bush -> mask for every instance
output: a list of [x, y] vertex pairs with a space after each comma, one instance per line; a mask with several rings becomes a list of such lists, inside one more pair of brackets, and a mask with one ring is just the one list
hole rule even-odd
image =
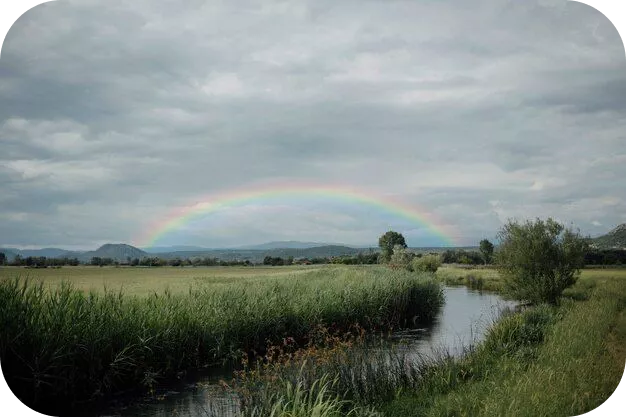
[[410, 252], [408, 252], [406, 248], [400, 245], [395, 245], [389, 262], [392, 266], [399, 267], [411, 270], [410, 266], [413, 258], [414, 254]]
[[507, 294], [516, 299], [533, 303], [547, 302], [556, 305], [564, 290], [575, 283], [582, 267], [587, 246], [586, 240], [577, 233], [550, 219], [545, 222], [538, 219], [521, 224], [510, 220], [499, 233], [498, 237], [501, 242], [495, 257], [498, 270], [504, 281], [504, 289]]
[[418, 258], [414, 258], [411, 263], [413, 271], [420, 272], [430, 272], [435, 273], [442, 264], [440, 256], [430, 254]]

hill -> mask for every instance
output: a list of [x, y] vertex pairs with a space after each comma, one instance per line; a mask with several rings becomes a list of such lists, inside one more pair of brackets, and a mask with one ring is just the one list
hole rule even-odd
[[141, 248], [144, 252], [152, 254], [156, 254], [176, 252], [187, 251], [202, 251], [213, 250], [210, 248], [196, 246], [180, 245], [178, 246], [169, 246], [149, 247]]
[[58, 258], [74, 255], [76, 252], [69, 251], [65, 249], [55, 248], [43, 248], [41, 249], [23, 249], [18, 252], [22, 257], [26, 257], [31, 256], [35, 257]]
[[599, 249], [626, 249], [626, 223], [619, 225], [612, 230], [606, 234], [592, 239], [592, 245]]
[[129, 257], [132, 259], [137, 258], [141, 259], [150, 255], [146, 252], [131, 245], [123, 244], [105, 244], [96, 250], [85, 252], [80, 254], [79, 259], [84, 262], [90, 261], [92, 257], [111, 258], [118, 261], [125, 261]]
[[66, 257], [71, 258], [78, 257], [80, 254], [80, 252], [70, 251], [65, 249], [55, 248], [27, 249], [7, 248], [0, 248], [0, 252], [4, 253], [10, 261], [14, 259], [17, 254], [23, 258], [30, 257], [62, 258]]
[[164, 259], [206, 257], [217, 258], [225, 261], [238, 260], [256, 262], [262, 262], [265, 256], [280, 257], [308, 258], [340, 256], [345, 255], [353, 255], [362, 252], [367, 252], [369, 249], [361, 249], [338, 245], [327, 245], [308, 248], [290, 248], [260, 249], [216, 249], [197, 251], [177, 251], [165, 253], [159, 253], [158, 256]]
[[346, 247], [346, 245], [331, 244], [327, 243], [313, 242], [291, 241], [271, 241], [273, 242], [262, 243], [264, 244], [242, 246], [233, 249], [244, 249], [261, 250], [284, 249], [304, 249], [317, 247], [330, 246], [341, 246]]

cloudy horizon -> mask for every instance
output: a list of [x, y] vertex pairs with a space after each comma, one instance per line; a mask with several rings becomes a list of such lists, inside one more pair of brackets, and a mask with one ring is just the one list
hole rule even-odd
[[[475, 245], [481, 237], [493, 238], [506, 219], [554, 218], [595, 237], [626, 221], [626, 61], [623, 43], [609, 19], [585, 4], [555, 0], [516, 2], [506, 0], [388, 1], [183, 1], [59, 0], [35, 7], [20, 17], [7, 34], [0, 57], [0, 247], [91, 249], [105, 243], [230, 247], [289, 240], [371, 245], [389, 228], [404, 233], [410, 246], [441, 246], [448, 239], [459, 245]], [[356, 190], [376, 204], [325, 196], [243, 199], [163, 231], [159, 228], [194, 204], [211, 202], [231, 193], [247, 193], [287, 183]], [[409, 209], [402, 215], [390, 202]]]

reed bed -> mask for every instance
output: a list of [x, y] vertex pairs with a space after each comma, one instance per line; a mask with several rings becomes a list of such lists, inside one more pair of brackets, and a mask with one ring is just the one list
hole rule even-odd
[[3, 331], [0, 335], [0, 356], [4, 375], [13, 392], [26, 404], [38, 411], [55, 412], [58, 404], [75, 408], [116, 392], [154, 387], [162, 378], [172, 378], [185, 369], [213, 365], [239, 357], [244, 352], [263, 354], [263, 349], [290, 337], [296, 345], [310, 342], [307, 337], [316, 327], [325, 326], [335, 332], [346, 330], [357, 324], [365, 330], [387, 330], [420, 320], [429, 320], [436, 314], [443, 300], [440, 286], [429, 277], [381, 268], [354, 269], [322, 268], [307, 273], [252, 282], [189, 290], [188, 294], [157, 293], [144, 297], [126, 296], [121, 292], [85, 293], [66, 283], [54, 289], [47, 289], [42, 284], [16, 279], [0, 281], [0, 319]]

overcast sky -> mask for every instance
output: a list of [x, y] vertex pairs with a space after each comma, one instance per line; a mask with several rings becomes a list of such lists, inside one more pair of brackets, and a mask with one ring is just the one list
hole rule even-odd
[[[106, 242], [146, 243], [140, 240], [178, 209], [235, 190], [252, 190], [287, 182], [353, 188], [386, 202], [390, 198], [432, 214], [458, 244], [474, 244], [482, 237], [492, 238], [507, 218], [555, 217], [594, 237], [626, 221], [626, 65], [623, 43], [610, 21], [592, 7], [563, 0], [335, 1], [257, 1], [61, 0], [32, 8], [13, 25], [4, 43], [0, 61], [0, 245], [23, 247], [53, 246], [90, 249]], [[411, 247], [444, 243], [424, 225], [387, 212], [343, 201], [289, 198], [240, 204], [199, 218], [154, 242], [160, 246], [182, 244], [213, 247], [242, 245], [274, 240], [298, 240], [375, 245], [379, 235], [391, 227], [405, 234]]]

